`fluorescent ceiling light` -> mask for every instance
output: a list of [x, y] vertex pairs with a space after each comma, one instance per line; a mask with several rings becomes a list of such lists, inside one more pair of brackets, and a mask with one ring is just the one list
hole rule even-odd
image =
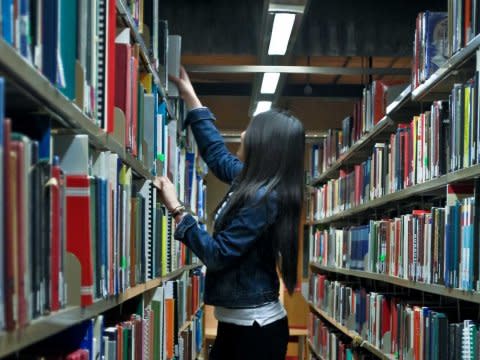
[[287, 49], [289, 40], [292, 30], [295, 19], [295, 14], [287, 13], [276, 13], [274, 19], [271, 36], [268, 52], [269, 55], [284, 55]]
[[280, 73], [264, 73], [264, 74], [261, 87], [261, 93], [264, 94], [273, 94], [275, 93], [278, 82], [279, 81]]
[[272, 103], [271, 101], [259, 101], [257, 104], [257, 106], [253, 116], [255, 116], [260, 113], [270, 110]]

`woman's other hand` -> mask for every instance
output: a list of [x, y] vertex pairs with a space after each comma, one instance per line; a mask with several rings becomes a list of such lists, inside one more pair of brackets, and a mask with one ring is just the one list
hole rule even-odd
[[171, 181], [166, 177], [158, 177], [155, 179], [155, 183], [160, 189], [160, 196], [161, 200], [166, 207], [169, 212], [171, 212], [181, 205], [178, 200], [175, 187]]
[[172, 76], [174, 75], [169, 75], [169, 80], [175, 83], [178, 88], [180, 95], [185, 102], [188, 110], [193, 110], [202, 107], [201, 103], [197, 96], [186, 71], [182, 65], [180, 71], [180, 77]]

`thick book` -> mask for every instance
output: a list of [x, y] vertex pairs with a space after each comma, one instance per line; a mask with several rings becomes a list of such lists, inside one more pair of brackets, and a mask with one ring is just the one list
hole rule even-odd
[[81, 306], [87, 306], [93, 303], [94, 296], [92, 246], [91, 240], [90, 217], [90, 181], [87, 175], [70, 175], [66, 174], [66, 185], [67, 233], [67, 251], [73, 254], [78, 258], [81, 268]]

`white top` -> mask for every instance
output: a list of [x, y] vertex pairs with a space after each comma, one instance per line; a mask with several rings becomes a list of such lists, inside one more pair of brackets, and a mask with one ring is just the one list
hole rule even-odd
[[219, 306], [215, 307], [214, 315], [218, 321], [244, 326], [252, 326], [256, 322], [261, 326], [265, 326], [283, 318], [287, 315], [286, 311], [282, 304], [278, 300], [257, 307], [247, 308], [228, 308]]

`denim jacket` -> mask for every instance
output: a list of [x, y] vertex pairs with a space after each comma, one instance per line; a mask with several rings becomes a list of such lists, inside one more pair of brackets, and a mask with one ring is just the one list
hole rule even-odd
[[[261, 188], [249, 205], [245, 204], [235, 215], [216, 225], [212, 235], [199, 228], [194, 218], [187, 214], [177, 226], [174, 237], [188, 246], [201, 260], [207, 267], [204, 302], [211, 305], [237, 308], [258, 306], [278, 299], [279, 291], [279, 282], [276, 270], [276, 261], [274, 257], [271, 231], [277, 215], [277, 205], [275, 191], [267, 195], [265, 189]], [[231, 184], [243, 168], [242, 162], [228, 151], [221, 136], [214, 124], [215, 116], [206, 108], [200, 108], [188, 112], [185, 126], [190, 125], [202, 157], [212, 171], [221, 181]]]

